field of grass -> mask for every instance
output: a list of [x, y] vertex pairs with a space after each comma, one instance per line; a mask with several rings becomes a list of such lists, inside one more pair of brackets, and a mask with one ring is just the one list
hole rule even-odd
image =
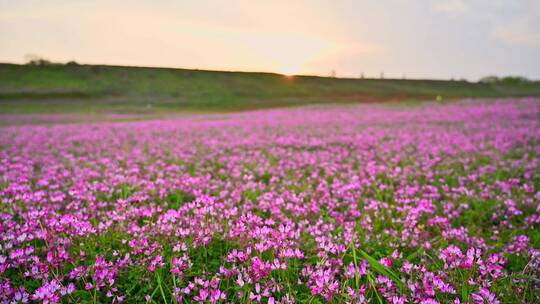
[[527, 98], [482, 102], [477, 100], [409, 107], [389, 107], [381, 105], [331, 106], [219, 114], [167, 120], [14, 126], [0, 127], [0, 303], [238, 303], [255, 304], [328, 303], [457, 304], [540, 303], [540, 99]]
[[303, 76], [287, 77], [278, 74], [260, 73], [204, 71], [196, 70], [85, 65], [53, 65], [41, 66], [0, 64], [0, 113], [80, 113], [99, 112], [138, 113], [198, 112], [221, 112], [324, 103], [341, 103], [374, 102], [392, 100], [433, 100], [437, 95], [444, 98], [479, 97], [540, 96], [540, 82], [508, 83], [473, 83], [464, 81], [353, 79], [346, 79]]

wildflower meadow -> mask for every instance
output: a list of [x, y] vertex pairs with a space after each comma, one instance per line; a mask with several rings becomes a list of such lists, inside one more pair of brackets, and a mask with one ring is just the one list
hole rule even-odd
[[540, 100], [528, 98], [397, 105], [324, 106], [157, 119], [152, 121], [63, 123], [5, 126], [0, 129], [0, 303], [431, 303], [540, 303]]

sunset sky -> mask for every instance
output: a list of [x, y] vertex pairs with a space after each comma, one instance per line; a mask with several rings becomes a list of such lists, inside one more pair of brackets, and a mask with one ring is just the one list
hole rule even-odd
[[141, 1], [15, 0], [0, 0], [0, 62], [25, 62], [25, 54], [35, 54], [51, 60], [61, 62], [73, 60], [83, 63], [92, 63], [208, 69], [276, 72], [286, 74], [303, 74], [326, 75], [335, 69], [337, 76], [357, 77], [363, 73], [367, 77], [378, 77], [382, 71], [386, 77], [429, 78], [467, 78], [473, 80], [489, 74], [506, 75], [520, 75], [540, 80], [540, 0], [477, 0], [359, 1], [179, 1], [165, 0]]

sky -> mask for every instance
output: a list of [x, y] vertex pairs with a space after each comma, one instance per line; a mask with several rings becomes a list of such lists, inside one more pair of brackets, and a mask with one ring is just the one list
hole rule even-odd
[[386, 0], [270, 1], [248, 0], [235, 1], [109, 0], [0, 0], [0, 62], [24, 63], [30, 55], [37, 55], [52, 61], [63, 62], [74, 60], [81, 63], [170, 67], [201, 69], [274, 72], [288, 74], [330, 75], [333, 70], [338, 77], [372, 77], [401, 78], [476, 79], [488, 75], [518, 75], [540, 80], [540, 0]]

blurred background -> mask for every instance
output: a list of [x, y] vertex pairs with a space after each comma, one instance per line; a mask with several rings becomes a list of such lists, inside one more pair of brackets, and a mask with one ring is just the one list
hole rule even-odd
[[381, 1], [144, 1], [80, 1], [76, 0], [18, 1], [0, 0], [0, 114], [83, 113], [145, 114], [218, 112], [313, 104], [432, 100], [444, 101], [468, 97], [540, 96], [540, 0], [508, 1], [499, 0]]

